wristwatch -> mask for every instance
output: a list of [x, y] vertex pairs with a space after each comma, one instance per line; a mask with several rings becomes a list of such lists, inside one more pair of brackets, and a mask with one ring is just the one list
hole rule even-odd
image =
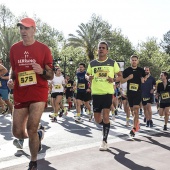
[[43, 70], [43, 74], [41, 75], [46, 75], [46, 70]]

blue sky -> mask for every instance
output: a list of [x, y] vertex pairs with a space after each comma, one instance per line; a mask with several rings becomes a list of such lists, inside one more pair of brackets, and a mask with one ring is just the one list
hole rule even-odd
[[158, 43], [163, 38], [163, 34], [170, 30], [170, 9], [170, 0], [103, 0], [105, 1], [97, 0], [40, 0], [31, 0], [27, 1], [19, 0], [0, 0], [0, 4], [3, 4], [10, 9], [15, 16], [18, 16], [26, 12], [31, 18], [35, 13], [42, 21], [47, 23], [58, 30], [63, 32], [66, 38], [69, 33], [75, 34], [76, 30], [81, 23], [86, 23], [91, 17], [93, 13], [102, 17], [102, 19], [108, 21], [108, 23], [112, 25], [112, 28], [120, 28], [125, 36], [132, 42], [134, 46], [143, 41], [146, 41], [148, 37], [154, 37], [158, 39]]

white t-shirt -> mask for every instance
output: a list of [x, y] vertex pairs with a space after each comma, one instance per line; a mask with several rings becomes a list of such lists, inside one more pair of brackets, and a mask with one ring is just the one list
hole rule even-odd
[[126, 82], [122, 84], [120, 84], [120, 87], [123, 95], [127, 95], [127, 82]]
[[51, 80], [52, 88], [52, 93], [57, 92], [63, 92], [64, 90], [63, 84], [64, 85], [65, 84], [65, 80], [63, 76], [62, 75], [59, 77], [58, 78], [55, 74], [54, 77], [52, 81]]

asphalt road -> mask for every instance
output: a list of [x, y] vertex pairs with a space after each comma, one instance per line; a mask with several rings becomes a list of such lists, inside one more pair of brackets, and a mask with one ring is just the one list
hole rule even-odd
[[[50, 112], [44, 112], [41, 122], [46, 128], [45, 138], [42, 142], [43, 146], [38, 156], [38, 169], [43, 170], [101, 170], [105, 169], [110, 170], [127, 170], [125, 169], [141, 170], [145, 169], [152, 170], [154, 169], [159, 170], [170, 169], [169, 161], [170, 155], [170, 131], [163, 131], [163, 127], [164, 123], [162, 118], [156, 113], [156, 107], [152, 105], [154, 128], [147, 128], [143, 122], [143, 114], [140, 118], [140, 122], [141, 128], [134, 139], [129, 138], [129, 132], [131, 127], [125, 127], [125, 121], [126, 119], [123, 110], [119, 110], [118, 116], [113, 123], [111, 127], [108, 139], [109, 149], [108, 151], [99, 151], [99, 147], [102, 139], [101, 126], [96, 125], [95, 122], [89, 122], [86, 114], [83, 115], [83, 123], [79, 124], [75, 123], [73, 117], [75, 110], [70, 111], [66, 118], [59, 118], [57, 123], [51, 122], [48, 116], [49, 116]], [[9, 170], [27, 170], [30, 157], [28, 145], [28, 140], [25, 140], [23, 150], [17, 150], [12, 143], [14, 138], [11, 133], [11, 119], [10, 115], [4, 116], [0, 114], [0, 169]]]

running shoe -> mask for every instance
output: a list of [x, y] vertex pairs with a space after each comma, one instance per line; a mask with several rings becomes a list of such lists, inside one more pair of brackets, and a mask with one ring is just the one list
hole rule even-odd
[[167, 128], [167, 124], [166, 126], [165, 124], [163, 130], [165, 130], [166, 132]]
[[140, 115], [142, 115], [142, 109], [140, 109], [139, 114]]
[[133, 137], [135, 137], [136, 128], [133, 128], [130, 132], [130, 136]]
[[118, 110], [116, 108], [114, 112], [115, 116], [119, 115], [118, 114]]
[[8, 107], [7, 104], [5, 110], [2, 111], [1, 114], [5, 114], [8, 110]]
[[109, 120], [111, 128], [112, 127], [114, 126], [114, 121], [113, 120]]
[[128, 119], [126, 119], [126, 126], [129, 126], [130, 124], [130, 120]]
[[146, 118], [145, 116], [143, 121], [146, 122]]
[[75, 117], [75, 122], [82, 123], [82, 121], [81, 117]]
[[146, 127], [149, 127], [150, 123], [150, 120], [147, 120], [146, 125]]
[[115, 114], [112, 114], [112, 120], [115, 121]]
[[88, 114], [89, 120], [90, 121], [92, 121], [93, 116], [92, 112], [91, 114]]
[[39, 139], [39, 146], [38, 153], [40, 151], [42, 147], [41, 142], [43, 140], [45, 131], [45, 126], [44, 128], [41, 124], [41, 126], [37, 133], [38, 133]]
[[150, 127], [153, 127], [153, 122], [154, 121], [150, 120]]
[[58, 114], [54, 113], [48, 116], [51, 118], [53, 118], [57, 116], [57, 115]]
[[23, 149], [23, 147], [24, 139], [14, 139], [13, 144], [15, 146], [19, 149]]
[[102, 141], [102, 143], [99, 148], [100, 151], [107, 151], [108, 149], [108, 144], [104, 141]]
[[38, 170], [37, 167], [37, 161], [33, 162], [34, 161], [30, 161], [28, 170]]
[[60, 110], [59, 117], [62, 117], [64, 112], [64, 110], [62, 110], [61, 112]]

